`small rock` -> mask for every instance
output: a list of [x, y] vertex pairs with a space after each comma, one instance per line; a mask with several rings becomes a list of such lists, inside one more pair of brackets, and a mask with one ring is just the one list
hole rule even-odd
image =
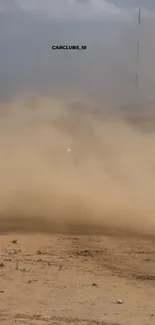
[[112, 303], [117, 304], [121, 304], [125, 303], [121, 300], [115, 300], [113, 301], [112, 302]]
[[98, 285], [96, 283], [92, 283], [92, 286], [97, 287]]
[[17, 240], [15, 239], [13, 240], [12, 241], [13, 244], [17, 244]]
[[4, 263], [2, 262], [0, 262], [0, 267], [4, 267]]

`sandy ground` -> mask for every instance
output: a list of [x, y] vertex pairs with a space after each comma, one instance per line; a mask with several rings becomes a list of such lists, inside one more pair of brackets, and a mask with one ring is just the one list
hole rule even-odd
[[[98, 237], [50, 235], [50, 236], [37, 234], [27, 236], [19, 235], [0, 236], [0, 277], [1, 281], [0, 288], [0, 324], [26, 324], [31, 325], [64, 324], [100, 324], [109, 325], [113, 324], [132, 325], [153, 325], [155, 321], [155, 243], [150, 240], [145, 240], [130, 238]], [[124, 304], [116, 304], [112, 301], [122, 299]]]

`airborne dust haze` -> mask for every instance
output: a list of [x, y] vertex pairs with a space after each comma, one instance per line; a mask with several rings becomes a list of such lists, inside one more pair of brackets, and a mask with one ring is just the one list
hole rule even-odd
[[[99, 112], [97, 113], [85, 107], [80, 108], [80, 104], [73, 104], [49, 98], [36, 98], [29, 100], [22, 100], [1, 104], [0, 128], [0, 214], [1, 232], [16, 231], [34, 231], [80, 233], [105, 233], [111, 231], [122, 233], [131, 232], [143, 235], [153, 235], [155, 231], [155, 132], [145, 132], [139, 128], [135, 128], [123, 119], [117, 118], [106, 118]], [[67, 152], [69, 147], [71, 151]]]
[[[15, 8], [15, 10], [1, 13], [0, 28], [1, 55], [0, 62], [0, 224], [0, 232], [39, 232], [89, 233], [102, 234], [112, 232], [123, 234], [129, 233], [144, 235], [155, 235], [155, 124], [154, 103], [150, 109], [148, 102], [155, 102], [155, 69], [154, 60], [155, 56], [154, 19], [144, 19], [139, 35], [137, 28], [137, 11], [129, 22], [66, 23], [62, 24], [50, 21]], [[88, 50], [80, 53], [52, 52], [51, 47], [53, 43], [58, 44], [87, 44]], [[137, 89], [135, 92], [135, 78], [137, 71], [137, 42], [138, 36], [140, 40], [139, 85], [140, 99], [143, 103], [143, 107], [137, 106]], [[81, 104], [74, 104], [69, 101], [73, 100], [88, 104], [88, 108]], [[117, 108], [129, 103], [126, 111]], [[147, 117], [151, 119], [152, 125], [146, 125]], [[31, 99], [25, 97], [26, 92], [33, 95]], [[1, 102], [9, 98], [10, 102]], [[19, 94], [23, 99], [17, 100]], [[130, 120], [124, 117], [129, 114]]]

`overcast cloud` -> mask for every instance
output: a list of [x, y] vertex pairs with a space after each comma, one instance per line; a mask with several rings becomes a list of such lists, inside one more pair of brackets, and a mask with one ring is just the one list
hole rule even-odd
[[155, 10], [155, 0], [92, 0], [31, 0], [0, 0], [0, 8], [1, 12], [8, 11], [17, 11], [19, 12], [23, 10], [35, 15], [44, 17], [49, 18], [55, 20], [71, 21], [82, 20], [96, 21], [109, 20], [124, 20], [131, 19], [131, 15], [136, 8], [141, 5], [144, 10], [149, 10], [151, 15], [151, 11]]
[[41, 17], [45, 17], [54, 20], [72, 21], [81, 20], [97, 21], [105, 19], [113, 19], [118, 20], [123, 19], [127, 19], [128, 13], [124, 9], [119, 7], [116, 5], [109, 3], [105, 0], [45, 0], [8, 0], [10, 1], [4, 0], [0, 0], [0, 7], [1, 11], [23, 11], [23, 10]]
[[[17, 93], [31, 92], [46, 93], [50, 95], [69, 97], [80, 99], [87, 98], [89, 102], [112, 103], [120, 104], [134, 99], [135, 91], [135, 78], [137, 70], [136, 52], [137, 36], [137, 8], [139, 2], [126, 0], [51, 0], [0, 0], [0, 42], [1, 46], [0, 63], [0, 99], [8, 98]], [[140, 66], [140, 77], [141, 91], [144, 96], [148, 98], [154, 97], [155, 75], [155, 32], [155, 24], [154, 20], [143, 20], [141, 29], [140, 44], [141, 57]], [[87, 52], [52, 52], [52, 44], [63, 44], [82, 44], [87, 45]], [[153, 1], [143, 1], [146, 10], [154, 10]], [[130, 9], [122, 5], [125, 3], [130, 5]], [[143, 8], [142, 12], [145, 17], [146, 12]]]
[[107, 0], [108, 3], [110, 4], [110, 3], [120, 7], [127, 8], [133, 8], [140, 7], [153, 11], [151, 10], [155, 10], [155, 1], [153, 0]]

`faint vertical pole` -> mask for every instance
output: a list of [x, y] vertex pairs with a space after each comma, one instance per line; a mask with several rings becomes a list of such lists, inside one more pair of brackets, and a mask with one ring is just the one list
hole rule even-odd
[[136, 81], [136, 87], [138, 93], [139, 90], [139, 69], [140, 53], [140, 34], [141, 18], [141, 8], [139, 8], [138, 15], [138, 34], [137, 49], [137, 66]]

